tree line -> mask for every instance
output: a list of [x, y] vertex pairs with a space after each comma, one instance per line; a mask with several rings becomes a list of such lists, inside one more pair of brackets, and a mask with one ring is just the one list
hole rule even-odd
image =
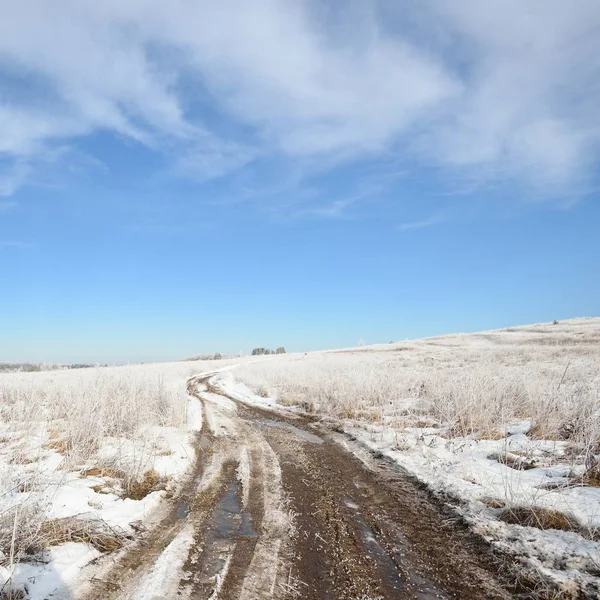
[[276, 350], [260, 347], [253, 349], [251, 354], [254, 356], [261, 355], [283, 354], [286, 352], [284, 347], [278, 347]]

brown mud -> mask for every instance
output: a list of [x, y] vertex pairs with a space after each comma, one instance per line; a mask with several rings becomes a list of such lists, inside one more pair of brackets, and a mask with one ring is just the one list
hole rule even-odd
[[205, 377], [189, 380], [188, 392], [203, 404], [203, 428], [196, 438], [197, 457], [191, 475], [169, 502], [169, 508], [153, 529], [142, 534], [136, 543], [117, 554], [85, 598], [90, 600], [133, 599], [142, 579], [151, 577], [161, 553], [185, 527], [193, 527], [193, 542], [179, 565], [173, 565], [172, 580], [151, 598], [247, 600], [302, 598], [308, 600], [467, 599], [532, 598], [523, 582], [518, 587], [510, 564], [495, 555], [485, 542], [470, 532], [450, 506], [435, 498], [402, 470], [374, 456], [318, 420], [291, 413], [276, 412], [239, 403]]

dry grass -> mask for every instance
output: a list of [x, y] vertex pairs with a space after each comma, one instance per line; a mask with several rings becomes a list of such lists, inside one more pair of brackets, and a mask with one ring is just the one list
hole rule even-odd
[[[47, 560], [47, 548], [69, 542], [84, 543], [103, 553], [119, 550], [131, 537], [119, 528], [112, 527], [102, 520], [88, 515], [47, 520], [43, 520], [39, 507], [25, 506], [6, 511], [0, 517], [0, 550], [2, 557], [9, 566], [24, 561], [43, 562]], [[21, 588], [14, 588], [10, 578], [0, 590], [0, 600], [12, 600], [29, 597]]]
[[296, 404], [312, 404], [317, 411], [339, 418], [359, 418], [363, 415], [380, 415], [385, 423], [432, 420], [447, 428], [451, 436], [499, 439], [505, 436], [505, 423], [515, 419], [532, 421], [531, 435], [546, 439], [568, 439], [580, 448], [588, 448], [599, 442], [600, 428], [600, 319], [582, 319], [573, 321], [465, 335], [454, 335], [354, 350], [281, 357], [267, 362], [250, 364], [236, 371], [233, 375], [254, 389], [268, 389], [281, 398], [294, 398]]
[[292, 406], [296, 406], [299, 404], [298, 401], [291, 397], [285, 395], [281, 395], [278, 399], [278, 402], [280, 405], [289, 407]]
[[58, 545], [67, 542], [80, 542], [88, 544], [101, 552], [110, 552], [121, 548], [129, 537], [121, 530], [107, 525], [104, 521], [70, 518], [54, 519], [43, 523], [40, 528], [40, 537], [46, 547]]
[[[22, 373], [0, 373], [0, 549], [13, 564], [32, 559], [49, 546], [69, 541], [85, 542], [103, 551], [114, 549], [123, 542], [122, 533], [107, 529], [101, 522], [87, 519], [48, 519], [48, 512], [56, 486], [61, 484], [61, 471], [80, 471], [83, 476], [106, 478], [108, 483], [99, 482], [94, 491], [120, 494], [127, 498], [141, 499], [152, 491], [164, 488], [165, 482], [153, 469], [155, 458], [171, 451], [156, 442], [162, 428], [185, 428], [188, 404], [184, 382], [192, 375], [214, 368], [214, 364], [195, 362], [108, 368]], [[52, 466], [45, 472], [44, 459], [51, 459]], [[56, 469], [55, 454], [60, 455], [61, 461]]]
[[126, 478], [127, 476], [125, 472], [121, 470], [114, 467], [108, 466], [95, 466], [87, 469], [82, 474], [87, 477], [96, 477], [117, 479], [122, 480]]
[[[435, 433], [461, 452], [461, 444], [468, 444], [476, 454], [481, 440], [502, 440], [508, 436], [507, 426], [519, 421], [530, 438], [564, 441], [550, 451], [551, 444], [531, 444], [544, 449], [531, 454], [509, 451], [509, 444], [487, 457], [510, 468], [490, 471], [502, 473], [504, 500], [497, 499], [487, 489], [484, 504], [501, 512], [504, 522], [548, 529], [572, 531], [595, 538], [596, 503], [592, 502], [587, 514], [575, 503], [582, 524], [566, 513], [536, 507], [539, 498], [550, 490], [557, 490], [557, 506], [568, 512], [569, 491], [574, 485], [600, 486], [600, 319], [584, 319], [550, 325], [540, 325], [478, 334], [455, 335], [362, 349], [282, 357], [263, 363], [248, 364], [231, 374], [252, 388], [269, 388], [273, 397], [294, 398], [298, 405], [311, 403], [317, 412], [336, 418], [362, 422], [367, 431], [371, 420], [404, 432], [408, 428], [435, 428]], [[552, 461], [561, 461], [574, 474], [567, 480], [551, 481], [532, 489], [527, 499], [527, 485], [518, 482], [537, 478], [510, 472], [547, 466]], [[402, 452], [415, 446], [406, 436], [396, 435], [395, 448]], [[481, 479], [460, 475], [474, 485], [481, 485]], [[567, 447], [569, 451], [561, 457], [561, 449]]]
[[135, 500], [140, 500], [146, 497], [150, 493], [155, 491], [164, 490], [167, 482], [165, 478], [160, 476], [154, 469], [152, 469], [145, 472], [141, 480], [132, 479], [126, 482], [125, 491], [125, 497]]
[[[84, 471], [83, 475], [87, 477], [95, 477], [116, 480], [122, 489], [121, 495], [125, 498], [129, 498], [135, 500], [141, 500], [153, 491], [165, 490], [168, 480], [166, 477], [160, 476], [156, 470], [152, 469], [147, 470], [140, 477], [132, 477], [122, 470], [109, 465], [98, 465]], [[102, 492], [106, 487], [103, 483], [93, 487], [95, 491]]]
[[505, 452], [491, 453], [487, 458], [491, 460], [494, 460], [511, 468], [517, 470], [529, 470], [537, 467], [537, 461], [523, 456], [516, 455], [515, 453]]
[[128, 537], [120, 528], [112, 527], [102, 520], [88, 515], [46, 520], [39, 506], [24, 506], [5, 511], [0, 517], [0, 551], [7, 557], [12, 557], [13, 563], [28, 558], [43, 559], [43, 553], [48, 547], [67, 542], [83, 542], [103, 552], [113, 551], [123, 546]]
[[592, 487], [600, 487], [600, 462], [596, 459], [594, 455], [588, 455], [588, 461], [587, 468], [582, 478], [582, 484]]
[[0, 590], [0, 600], [26, 600], [27, 596], [26, 592], [21, 589], [16, 590], [9, 587], [9, 584], [7, 583], [4, 588]]
[[505, 507], [505, 502], [497, 498], [489, 496], [486, 496], [481, 499], [482, 503], [489, 508], [494, 509], [500, 509]]
[[262, 387], [262, 386], [255, 390], [255, 393], [259, 396], [263, 398], [268, 398], [269, 396], [269, 391], [266, 387]]
[[74, 443], [73, 439], [69, 437], [64, 437], [66, 438], [51, 439], [43, 445], [43, 449], [54, 450], [61, 454], [67, 455], [73, 452], [74, 447]]
[[94, 457], [105, 438], [136, 439], [144, 429], [150, 426], [170, 426], [181, 427], [185, 419], [186, 403], [184, 390], [166, 385], [162, 376], [155, 374], [146, 378], [142, 371], [131, 371], [86, 373], [78, 380], [70, 373], [59, 372], [22, 374], [4, 374], [0, 376], [0, 414], [4, 423], [22, 431], [27, 439], [38, 433], [39, 426], [44, 425], [50, 429], [43, 445], [44, 449], [58, 452], [67, 456], [72, 462], [83, 461]]
[[568, 515], [556, 510], [533, 506], [525, 506], [523, 507], [513, 507], [505, 509], [499, 516], [501, 520], [509, 524], [515, 524], [523, 526], [533, 527], [544, 530], [551, 529], [563, 531], [569, 531], [586, 534], [581, 525], [572, 515]]

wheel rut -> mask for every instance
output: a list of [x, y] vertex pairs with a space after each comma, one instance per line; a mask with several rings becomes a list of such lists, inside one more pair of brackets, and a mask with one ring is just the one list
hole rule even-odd
[[187, 392], [202, 404], [203, 428], [195, 438], [196, 458], [192, 472], [156, 526], [131, 547], [116, 555], [99, 582], [91, 591], [86, 600], [166, 598], [228, 600], [294, 600], [366, 600], [456, 598], [471, 600], [518, 598], [523, 590], [515, 586], [507, 568], [493, 555], [489, 547], [456, 521], [456, 515], [400, 470], [382, 463], [357, 447], [347, 451], [348, 440], [315, 419], [248, 406], [229, 396], [212, 375], [190, 379]]

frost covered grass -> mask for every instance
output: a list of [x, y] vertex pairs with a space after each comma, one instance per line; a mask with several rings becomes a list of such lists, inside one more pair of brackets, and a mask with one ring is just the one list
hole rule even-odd
[[[183, 427], [187, 410], [185, 388], [169, 385], [161, 373], [147, 375], [133, 368], [120, 370], [99, 369], [87, 372], [57, 372], [33, 374], [6, 374], [0, 378], [0, 407], [2, 454], [7, 465], [12, 465], [14, 474], [21, 475], [32, 470], [25, 467], [53, 454], [60, 455], [61, 469], [101, 463], [121, 471], [126, 481], [138, 478], [152, 454], [158, 451], [147, 439], [147, 433], [154, 427]], [[3, 478], [2, 485], [6, 484], [9, 479]], [[137, 445], [130, 449], [132, 441]]]
[[582, 319], [557, 324], [539, 325], [475, 334], [453, 335], [381, 346], [299, 355], [246, 365], [235, 372], [235, 376], [248, 385], [260, 396], [275, 395], [282, 405], [304, 405], [309, 410], [344, 418], [357, 418], [397, 425], [421, 420], [430, 425], [444, 426], [450, 436], [503, 437], [503, 429], [507, 422], [517, 419], [531, 419], [531, 434], [544, 439], [567, 439], [592, 447], [600, 432], [600, 319]]
[[[186, 380], [191, 376], [215, 368], [216, 363], [194, 362], [34, 372], [0, 373], [0, 594], [20, 594], [27, 587], [31, 598], [36, 597], [29, 579], [34, 576], [41, 586], [48, 578], [39, 576], [56, 555], [64, 558], [79, 556], [83, 565], [101, 553], [117, 549], [134, 534], [137, 526], [175, 486], [194, 458], [190, 429], [199, 429], [198, 416], [186, 392]], [[36, 563], [44, 566], [34, 573]]]
[[531, 577], [551, 580], [549, 590], [566, 598], [600, 596], [600, 437], [600, 318], [576, 320], [471, 334], [452, 335], [362, 348], [279, 357], [258, 363], [248, 363], [229, 375], [232, 388], [243, 395], [242, 383], [253, 391], [252, 402], [276, 402], [336, 419], [347, 433], [382, 455], [393, 459], [443, 497], [450, 498], [475, 530], [499, 548], [514, 555]]

